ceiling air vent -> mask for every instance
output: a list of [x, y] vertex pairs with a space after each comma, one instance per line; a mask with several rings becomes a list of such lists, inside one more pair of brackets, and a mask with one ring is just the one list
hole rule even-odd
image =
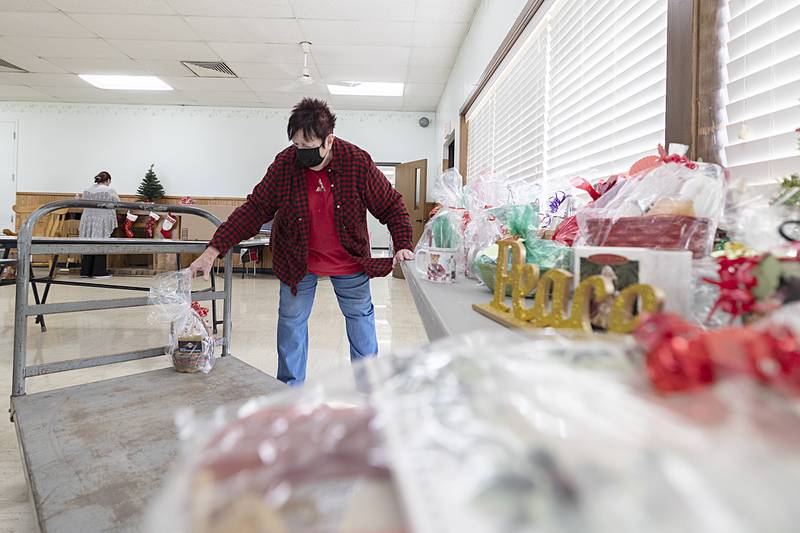
[[228, 65], [223, 62], [189, 61], [182, 61], [182, 64], [199, 77], [222, 78], [237, 78], [237, 75], [232, 71]]
[[4, 60], [0, 59], [0, 72], [10, 72], [23, 73], [27, 73], [28, 71], [22, 68], [12, 64]]

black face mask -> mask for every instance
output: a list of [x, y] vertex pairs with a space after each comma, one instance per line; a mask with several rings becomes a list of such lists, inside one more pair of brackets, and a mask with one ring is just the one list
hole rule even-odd
[[324, 145], [324, 143], [315, 148], [297, 148], [296, 146], [297, 159], [300, 165], [306, 168], [309, 168], [318, 166], [324, 161], [324, 157], [320, 155], [320, 150]]

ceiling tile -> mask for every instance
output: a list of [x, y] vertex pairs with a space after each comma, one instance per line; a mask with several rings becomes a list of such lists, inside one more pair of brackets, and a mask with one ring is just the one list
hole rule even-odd
[[403, 109], [411, 111], [436, 111], [437, 109], [440, 98], [439, 96], [405, 96], [403, 100]]
[[109, 74], [132, 75], [146, 75], [151, 73], [146, 66], [129, 59], [117, 59], [89, 58], [85, 59], [67, 58], [54, 58], [49, 61], [69, 72], [77, 74]]
[[420, 96], [430, 97], [433, 96], [438, 98], [443, 93], [445, 85], [440, 84], [414, 83], [410, 83], [405, 86], [405, 96], [409, 96], [413, 97]]
[[452, 22], [470, 22], [476, 9], [480, 3], [480, 0], [425, 0], [416, 2], [415, 16], [415, 20], [437, 22], [445, 21]]
[[124, 54], [113, 48], [100, 38], [88, 39], [81, 38], [77, 39], [57, 38], [9, 37], [4, 40], [11, 45], [17, 47], [20, 51], [30, 53], [39, 57], [62, 58], [125, 58]]
[[410, 66], [408, 69], [407, 81], [413, 83], [446, 83], [448, 80], [452, 69], [449, 67], [418, 67]]
[[12, 12], [3, 14], [0, 18], [0, 35], [13, 36], [42, 37], [93, 37], [92, 33], [62, 13], [56, 12], [30, 12], [26, 13]]
[[297, 93], [295, 94], [279, 92], [258, 92], [257, 94], [261, 102], [267, 107], [291, 109], [295, 105], [301, 101], [304, 96], [317, 97], [319, 96], [309, 93]]
[[168, 61], [166, 60], [134, 60], [142, 69], [146, 69], [150, 73], [157, 76], [188, 77], [197, 76], [192, 72], [179, 61], [175, 60]]
[[56, 74], [34, 73], [0, 73], [0, 85], [15, 85], [38, 86], [67, 87], [71, 86], [76, 87], [85, 87], [86, 83], [77, 76], [72, 74]]
[[419, 22], [413, 23], [413, 45], [417, 47], [459, 47], [461, 44], [468, 28], [468, 23]]
[[298, 66], [298, 73], [302, 70], [303, 53], [298, 45], [278, 44], [234, 43], [219, 43], [213, 42], [209, 45], [225, 62], [251, 62], [274, 63], [292, 63], [297, 62]]
[[412, 67], [452, 67], [459, 48], [423, 48], [415, 47], [411, 51], [409, 66]]
[[205, 17], [186, 17], [187, 23], [192, 27], [202, 40], [214, 42], [246, 42], [296, 44], [303, 39], [296, 20], [286, 19], [240, 18]]
[[188, 93], [184, 93], [180, 91], [114, 91], [119, 94], [120, 98], [127, 102], [139, 104], [164, 104], [168, 105], [195, 104], [194, 99], [190, 97]]
[[133, 59], [164, 59], [204, 61], [214, 61], [219, 59], [218, 55], [205, 43], [197, 42], [171, 41], [113, 40], [108, 40], [110, 45]]
[[187, 41], [197, 41], [198, 37], [184, 21], [178, 16], [92, 14], [72, 14], [72, 18], [101, 37], [112, 39], [159, 40]]
[[230, 92], [237, 91], [253, 91], [241, 79], [233, 78], [213, 78], [191, 77], [165, 77], [164, 81], [176, 89], [184, 91], [226, 91]]
[[409, 22], [377, 22], [370, 24], [365, 24], [361, 21], [304, 20], [300, 20], [299, 23], [303, 38], [311, 42], [315, 45], [370, 45], [411, 46], [413, 39], [413, 24]]
[[322, 82], [317, 82], [311, 85], [304, 85], [295, 80], [274, 80], [258, 78], [248, 79], [243, 80], [248, 87], [257, 92], [266, 92], [285, 93], [290, 92], [298, 94], [304, 93], [318, 95], [322, 94], [327, 95], [328, 91]]
[[52, 5], [67, 13], [93, 13], [116, 14], [148, 14], [161, 15], [174, 14], [175, 12], [167, 3], [165, 0], [48, 0]]
[[41, 73], [65, 73], [65, 70], [57, 66], [46, 60], [33, 56], [35, 55], [7, 54], [2, 53], [0, 57], [1, 58], [9, 62], [30, 72]]
[[414, 14], [414, 0], [340, 0], [335, 2], [315, 0], [292, 0], [291, 5], [295, 17], [302, 19], [349, 20], [372, 21], [376, 20], [391, 21], [412, 21]]
[[403, 102], [403, 97], [381, 97], [359, 96], [331, 96], [329, 100], [332, 106], [337, 110], [397, 110], [401, 109]]
[[12, 85], [6, 85], [0, 84], [0, 99], [4, 100], [15, 99], [46, 99], [49, 95], [26, 86]]
[[53, 12], [57, 10], [55, 8], [43, 0], [3, 0], [0, 4], [0, 12]]
[[206, 105], [247, 104], [257, 105], [261, 103], [260, 99], [255, 93], [248, 91], [195, 91], [190, 93], [185, 93], [193, 100], [198, 103]]
[[331, 65], [321, 64], [319, 68], [322, 78], [328, 81], [364, 81], [387, 82], [401, 82], [405, 81], [407, 74], [407, 67], [403, 65], [376, 65], [367, 67], [363, 66], [345, 65]]
[[381, 65], [399, 65], [403, 66], [408, 65], [410, 49], [405, 47], [373, 46], [341, 46], [323, 45], [313, 47], [312, 53], [318, 65], [330, 64], [335, 65], [359, 65], [367, 67]]
[[[279, 80], [294, 80], [302, 73], [302, 55], [295, 63], [282, 64], [278, 63], [234, 62], [227, 62], [228, 66], [241, 78], [259, 78]], [[320, 72], [314, 64], [310, 62], [309, 67], [310, 74], [316, 79], [321, 79]]]
[[171, 6], [182, 15], [242, 17], [271, 18], [293, 18], [293, 14], [288, 0], [227, 0], [223, 2], [219, 0], [168, 0]]

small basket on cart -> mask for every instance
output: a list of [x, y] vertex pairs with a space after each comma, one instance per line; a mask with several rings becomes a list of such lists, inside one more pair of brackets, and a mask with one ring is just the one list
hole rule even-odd
[[179, 372], [191, 373], [198, 372], [209, 373], [214, 365], [214, 350], [216, 343], [211, 326], [205, 320], [208, 310], [191, 299], [192, 275], [187, 269], [159, 275], [150, 291], [149, 301], [155, 311], [150, 315], [153, 322], [169, 321], [170, 325], [169, 341], [165, 352], [172, 357], [174, 368]]

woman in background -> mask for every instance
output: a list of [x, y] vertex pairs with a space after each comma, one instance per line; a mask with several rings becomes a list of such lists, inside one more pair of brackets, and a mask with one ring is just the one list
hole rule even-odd
[[[80, 238], [103, 239], [110, 237], [117, 226], [117, 218], [115, 209], [103, 209], [85, 208], [81, 217], [79, 228], [79, 234]], [[94, 179], [94, 183], [83, 192], [82, 199], [89, 200], [120, 202], [119, 197], [114, 189], [110, 187], [111, 175], [106, 171], [101, 171]], [[111, 277], [107, 270], [106, 255], [83, 255], [81, 261], [81, 276], [97, 279], [106, 279]]]

